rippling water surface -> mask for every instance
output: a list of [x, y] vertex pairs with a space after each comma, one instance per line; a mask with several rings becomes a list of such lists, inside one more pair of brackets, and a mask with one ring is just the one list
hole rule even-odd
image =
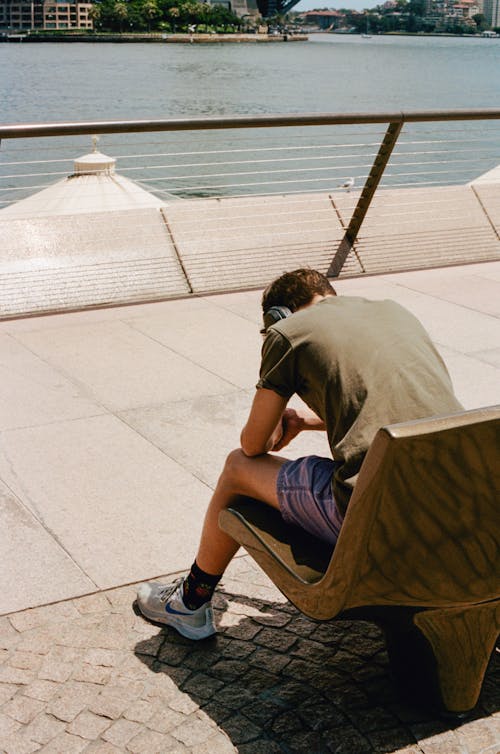
[[305, 111], [366, 111], [399, 108], [451, 108], [500, 106], [500, 39], [375, 36], [368, 40], [358, 36], [314, 35], [305, 43], [177, 45], [167, 44], [0, 44], [2, 122], [59, 120], [153, 118], [157, 117]]

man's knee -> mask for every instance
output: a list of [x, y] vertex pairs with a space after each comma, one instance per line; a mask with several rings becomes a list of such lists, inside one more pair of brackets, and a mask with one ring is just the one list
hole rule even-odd
[[232, 495], [241, 495], [250, 497], [278, 507], [276, 485], [280, 467], [285, 459], [265, 454], [257, 456], [248, 456], [240, 449], [235, 449], [227, 457], [226, 462], [218, 483], [218, 490], [228, 496], [228, 500]]
[[238, 481], [242, 478], [244, 471], [247, 467], [249, 459], [243, 452], [240, 447], [230, 452], [227, 456], [223, 470], [221, 475], [225, 483], [237, 487]]
[[227, 488], [229, 492], [236, 494], [252, 494], [251, 491], [255, 486], [255, 480], [262, 476], [262, 459], [266, 456], [247, 456], [240, 447], [230, 452], [227, 458], [219, 481]]

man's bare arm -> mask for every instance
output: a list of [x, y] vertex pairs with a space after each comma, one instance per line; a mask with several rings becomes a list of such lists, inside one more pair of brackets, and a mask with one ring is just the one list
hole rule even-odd
[[259, 388], [256, 392], [247, 422], [241, 433], [241, 446], [244, 453], [249, 456], [254, 456], [262, 454], [274, 449], [282, 434], [282, 418], [288, 399], [282, 397], [273, 391], [265, 388]]

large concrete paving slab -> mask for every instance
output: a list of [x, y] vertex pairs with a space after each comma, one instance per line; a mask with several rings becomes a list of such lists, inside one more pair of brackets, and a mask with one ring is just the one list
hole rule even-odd
[[418, 317], [427, 329], [435, 342], [453, 349], [458, 352], [468, 353], [486, 348], [499, 337], [499, 322], [497, 318], [479, 311], [448, 303], [438, 299], [434, 299], [429, 307], [429, 296], [409, 293], [405, 302], [407, 307]]
[[[214, 306], [208, 302], [203, 310], [195, 309], [185, 312], [165, 321], [165, 315], [136, 317], [126, 320], [130, 326], [207, 370], [208, 372], [222, 376], [226, 381], [241, 388], [249, 388], [254, 386], [256, 382], [255, 366], [259, 360], [262, 338], [257, 327], [251, 322], [233, 313]], [[173, 307], [170, 313], [174, 314]]]
[[[243, 292], [216, 294], [209, 297], [210, 302], [223, 310], [235, 313], [253, 323], [259, 330], [262, 326], [262, 311], [261, 307], [262, 289]], [[290, 266], [285, 269], [292, 269]]]
[[475, 357], [471, 354], [451, 353], [441, 352], [451, 377], [455, 393], [466, 409], [478, 408], [487, 405], [495, 405], [500, 403], [500, 369], [495, 366]]
[[200, 367], [121, 321], [114, 321], [64, 328], [16, 333], [16, 337], [33, 351], [84, 387], [92, 398], [112, 410], [121, 410], [141, 406], [156, 405], [166, 402], [191, 398], [200, 394], [218, 394], [233, 389], [230, 383]]
[[493, 263], [489, 263], [476, 268], [475, 267], [475, 271], [478, 277], [485, 278], [492, 280], [500, 281], [500, 266]]
[[486, 363], [495, 366], [496, 368], [500, 368], [500, 347], [497, 348], [489, 349], [472, 353], [471, 355], [475, 358]]
[[[180, 465], [114, 416], [101, 416], [4, 433], [5, 442], [0, 457], [0, 476], [4, 481], [71, 556], [87, 579], [102, 589], [185, 567], [195, 550], [210, 490]], [[65, 596], [75, 588], [68, 585]], [[3, 603], [2, 610], [14, 608]], [[33, 557], [27, 550], [24, 557]], [[44, 570], [42, 561], [37, 568]]]
[[404, 284], [406, 288], [423, 293], [448, 302], [457, 304], [467, 309], [470, 309], [500, 318], [500, 280], [490, 279], [473, 274], [464, 267], [464, 274], [446, 275], [446, 271], [442, 271], [438, 274], [424, 274], [420, 272], [416, 275], [402, 275], [398, 278], [399, 282]]
[[92, 416], [104, 412], [103, 408], [91, 400], [84, 390], [30, 351], [9, 334], [0, 334], [0, 380], [1, 384], [0, 397], [0, 430], [19, 428], [68, 419]]
[[97, 584], [84, 573], [58, 541], [53, 532], [48, 531], [0, 479], [0, 550], [1, 554], [0, 581], [0, 614], [22, 609], [67, 598], [68, 594], [82, 595], [96, 590]]

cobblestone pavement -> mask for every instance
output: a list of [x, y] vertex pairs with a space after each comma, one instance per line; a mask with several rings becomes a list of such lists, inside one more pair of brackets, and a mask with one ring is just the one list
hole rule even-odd
[[370, 623], [340, 621], [320, 624], [304, 619], [275, 589], [247, 556], [233, 561], [215, 603], [220, 631], [217, 637], [196, 644], [184, 639], [172, 630], [147, 623], [132, 610], [135, 588], [127, 587], [0, 617], [0, 750], [7, 754], [97, 752], [224, 754], [237, 751], [243, 754], [308, 753], [364, 754], [370, 752], [410, 754], [498, 754], [500, 750], [500, 664], [497, 654], [488, 671], [478, 713], [466, 722], [451, 726], [405, 704], [399, 699], [388, 672], [387, 658], [380, 632]]

